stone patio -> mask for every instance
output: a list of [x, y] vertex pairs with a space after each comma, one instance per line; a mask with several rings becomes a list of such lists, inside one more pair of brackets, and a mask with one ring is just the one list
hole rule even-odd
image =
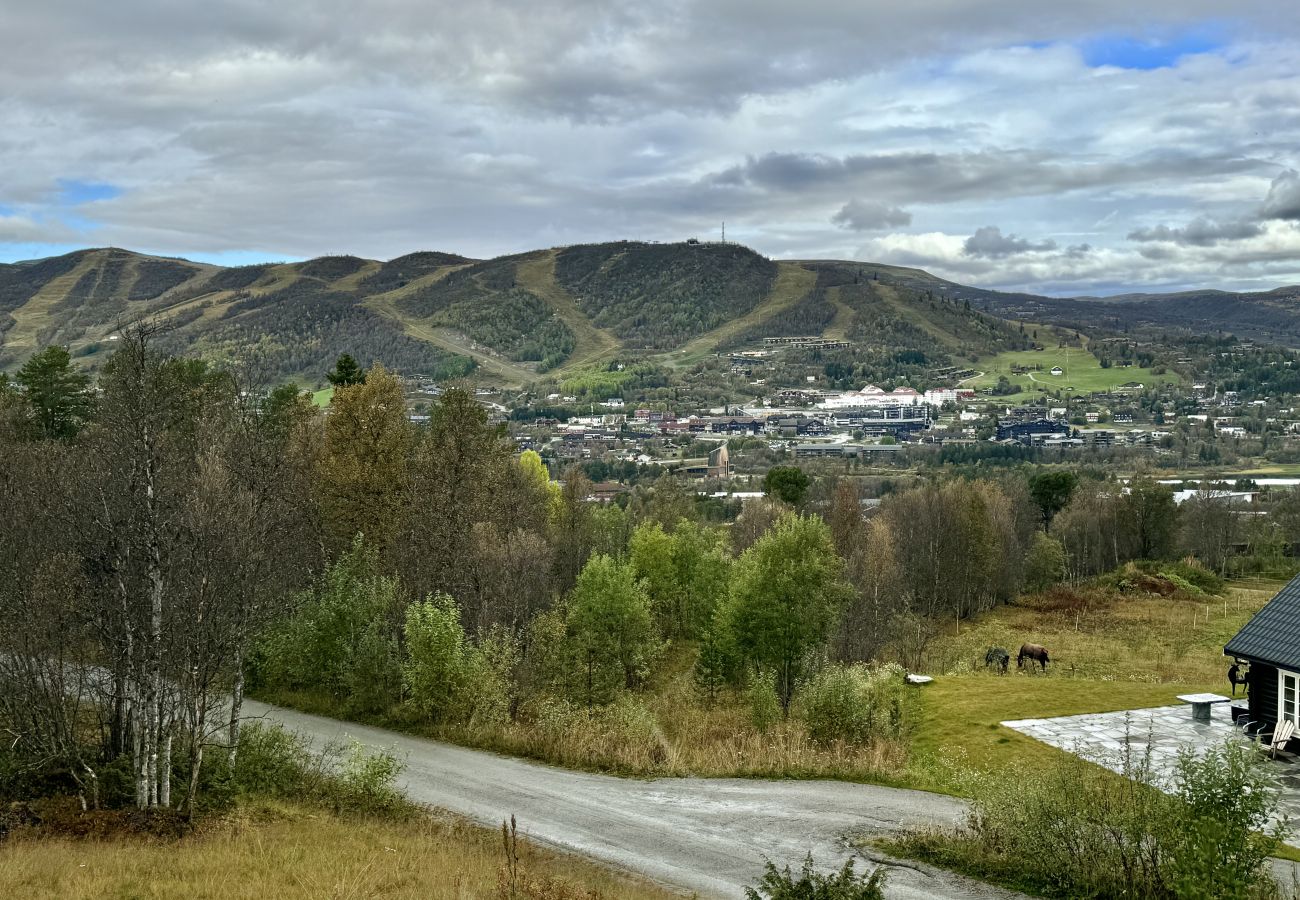
[[[1122, 774], [1126, 754], [1139, 761], [1149, 748], [1152, 769], [1160, 786], [1170, 788], [1178, 752], [1187, 747], [1199, 755], [1229, 739], [1245, 740], [1240, 730], [1232, 724], [1229, 706], [1225, 703], [1212, 706], [1210, 722], [1197, 722], [1192, 719], [1190, 706], [1184, 705], [1052, 718], [1005, 721], [1001, 724], [1049, 745], [1077, 755]], [[1279, 811], [1300, 824], [1300, 758], [1290, 756], [1270, 762], [1281, 791]], [[1293, 834], [1287, 842], [1300, 847], [1300, 834]]]

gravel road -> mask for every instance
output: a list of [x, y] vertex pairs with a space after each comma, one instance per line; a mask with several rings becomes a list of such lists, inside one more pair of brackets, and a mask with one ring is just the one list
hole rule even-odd
[[[837, 782], [675, 778], [635, 780], [571, 771], [246, 701], [246, 716], [274, 721], [317, 742], [352, 737], [367, 746], [394, 750], [406, 763], [398, 785], [416, 802], [441, 807], [492, 827], [514, 814], [522, 831], [535, 841], [572, 851], [702, 897], [739, 897], [756, 880], [766, 856], [779, 864], [796, 864], [810, 851], [820, 866], [838, 865], [853, 852], [846, 843], [850, 835], [882, 834], [911, 826], [954, 823], [963, 813], [962, 803], [952, 798], [923, 792]], [[986, 900], [1021, 896], [922, 865], [899, 862], [890, 866], [887, 895], [900, 900]]]

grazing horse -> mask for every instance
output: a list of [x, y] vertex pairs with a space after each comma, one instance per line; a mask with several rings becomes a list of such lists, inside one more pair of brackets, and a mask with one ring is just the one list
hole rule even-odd
[[1017, 656], [1017, 665], [1018, 669], [1023, 669], [1025, 660], [1029, 658], [1031, 671], [1034, 662], [1036, 661], [1041, 664], [1042, 670], [1045, 674], [1047, 664], [1050, 661], [1047, 649], [1039, 645], [1027, 643], [1022, 645]]
[[1228, 669], [1228, 679], [1232, 687], [1232, 694], [1235, 698], [1235, 693], [1237, 685], [1242, 685], [1246, 690], [1244, 693], [1248, 692], [1248, 678], [1244, 675], [1240, 674], [1240, 664], [1234, 661], [1233, 665]]
[[985, 664], [986, 668], [996, 666], [999, 670], [1000, 674], [1006, 674], [1008, 669], [1009, 661], [1009, 654], [1004, 648], [998, 647], [990, 647], [987, 651], [985, 657]]

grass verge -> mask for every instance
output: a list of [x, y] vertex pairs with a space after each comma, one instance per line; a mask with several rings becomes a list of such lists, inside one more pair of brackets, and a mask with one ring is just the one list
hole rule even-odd
[[[337, 816], [321, 809], [297, 803], [261, 801], [248, 804], [178, 841], [133, 838], [107, 840], [11, 839], [0, 854], [0, 896], [41, 900], [77, 900], [93, 898], [221, 898], [225, 900], [260, 900], [264, 898], [408, 898], [420, 900], [510, 896], [500, 833], [448, 816], [424, 817], [401, 823]], [[552, 900], [616, 898], [658, 900], [679, 895], [573, 856], [556, 853], [520, 840], [518, 897]]]

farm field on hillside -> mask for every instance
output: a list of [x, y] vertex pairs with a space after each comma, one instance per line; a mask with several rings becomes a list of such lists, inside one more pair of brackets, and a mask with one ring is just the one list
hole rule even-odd
[[[1021, 388], [1021, 397], [1059, 390], [1081, 394], [1108, 391], [1130, 382], [1140, 383], [1148, 387], [1160, 383], [1176, 383], [1179, 377], [1171, 373], [1156, 375], [1149, 369], [1134, 366], [1103, 368], [1099, 360], [1087, 350], [1078, 348], [1049, 348], [1042, 350], [1007, 351], [981, 360], [972, 366], [985, 374], [969, 382], [969, 386], [979, 389], [996, 385], [1000, 376], [1006, 376], [1011, 383]], [[1013, 374], [1012, 367], [1028, 367], [1035, 370], [1026, 374]], [[1052, 376], [1051, 369], [1060, 366], [1064, 374]], [[1001, 399], [1014, 399], [1009, 396]]]

